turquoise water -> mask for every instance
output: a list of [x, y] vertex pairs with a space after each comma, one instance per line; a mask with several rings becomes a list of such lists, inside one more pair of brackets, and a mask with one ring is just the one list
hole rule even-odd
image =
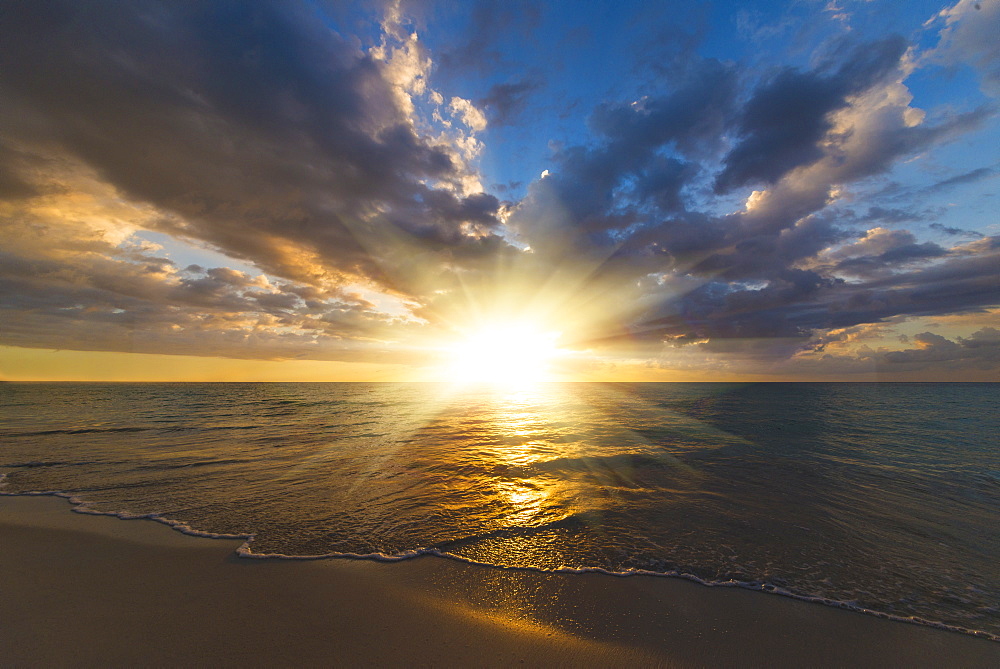
[[247, 553], [293, 556], [361, 554], [390, 559], [427, 551], [503, 567], [599, 569], [615, 572], [650, 571], [766, 590], [1000, 636], [1000, 384], [543, 384], [526, 388], [456, 387], [431, 384], [0, 384], [0, 471], [6, 493], [59, 491], [74, 496], [96, 511], [123, 514], [158, 514], [202, 533], [251, 535]]

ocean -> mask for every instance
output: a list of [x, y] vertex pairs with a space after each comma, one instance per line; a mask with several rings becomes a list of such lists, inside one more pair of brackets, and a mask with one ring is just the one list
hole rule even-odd
[[3, 383], [0, 388], [0, 493], [63, 494], [85, 511], [132, 517], [149, 515], [196, 535], [246, 537], [243, 557], [358, 557], [393, 561], [426, 553], [504, 568], [663, 574], [720, 586], [749, 588], [1000, 639], [1000, 384], [541, 384], [523, 387], [348, 383], [86, 384]]

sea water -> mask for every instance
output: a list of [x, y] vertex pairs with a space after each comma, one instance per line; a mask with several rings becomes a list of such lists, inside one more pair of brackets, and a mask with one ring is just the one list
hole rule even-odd
[[714, 584], [743, 586], [998, 637], [1000, 626], [1000, 384], [543, 384], [522, 387], [422, 384], [6, 384], [0, 386], [0, 493], [62, 493], [92, 512], [155, 516], [189, 532], [247, 537], [244, 556], [404, 558], [427, 552], [499, 567], [666, 574]]

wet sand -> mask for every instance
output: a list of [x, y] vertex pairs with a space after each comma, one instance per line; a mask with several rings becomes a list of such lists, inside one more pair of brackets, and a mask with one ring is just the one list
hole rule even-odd
[[241, 542], [188, 537], [162, 524], [72, 513], [66, 500], [50, 497], [0, 497], [0, 666], [262, 666], [266, 665], [647, 666], [852, 666], [1000, 667], [1000, 642], [893, 621], [768, 594], [728, 588], [710, 588], [677, 579], [639, 576], [625, 578], [599, 574], [560, 574], [492, 569], [429, 556], [392, 564], [344, 560], [295, 561], [239, 559], [233, 552]]

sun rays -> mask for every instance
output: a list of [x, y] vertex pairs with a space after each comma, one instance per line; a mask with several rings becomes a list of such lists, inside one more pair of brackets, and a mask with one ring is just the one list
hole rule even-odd
[[555, 359], [567, 353], [556, 346], [561, 333], [553, 331], [546, 331], [534, 325], [525, 323], [507, 324], [500, 322], [475, 329], [448, 347], [446, 353], [448, 359], [443, 370], [443, 380], [461, 384], [480, 383], [511, 385], [541, 382], [554, 380], [552, 365]]

